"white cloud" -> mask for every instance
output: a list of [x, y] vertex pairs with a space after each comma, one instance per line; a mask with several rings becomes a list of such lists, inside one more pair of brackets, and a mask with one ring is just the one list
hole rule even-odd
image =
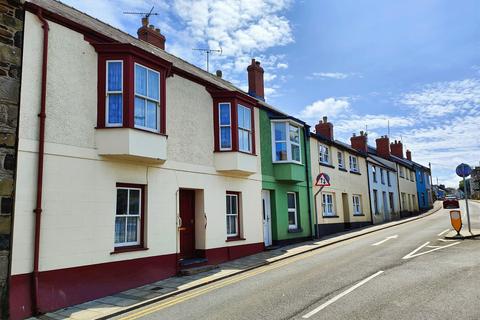
[[477, 109], [480, 102], [480, 80], [476, 79], [465, 79], [460, 81], [440, 82], [434, 83], [424, 87], [418, 92], [407, 93], [401, 96], [397, 102], [413, 109], [424, 117], [431, 118], [438, 117], [455, 113], [462, 113], [471, 112], [472, 109]]
[[330, 72], [314, 72], [307, 76], [306, 75], [306, 79], [309, 80], [319, 79], [323, 80], [330, 79], [341, 80], [352, 77], [362, 77], [360, 74], [352, 72], [352, 73], [331, 72]]
[[340, 113], [348, 111], [350, 107], [350, 102], [345, 98], [341, 98], [337, 99], [332, 97], [322, 100], [318, 100], [307, 106], [300, 112], [300, 118], [304, 119], [308, 121], [312, 120], [316, 122], [317, 120], [322, 119], [323, 116], [335, 116], [340, 114]]
[[[335, 129], [340, 133], [346, 133], [350, 134], [354, 132], [358, 132], [360, 130], [367, 130], [375, 135], [383, 135], [388, 133], [387, 128], [395, 129], [399, 128], [412, 127], [415, 125], [415, 119], [401, 116], [392, 116], [383, 114], [375, 115], [370, 114], [364, 115], [353, 114], [342, 118], [335, 123]], [[375, 129], [377, 131], [382, 128], [382, 132], [374, 132]]]
[[286, 63], [278, 63], [277, 66], [278, 69], [286, 69], [288, 68], [288, 64]]

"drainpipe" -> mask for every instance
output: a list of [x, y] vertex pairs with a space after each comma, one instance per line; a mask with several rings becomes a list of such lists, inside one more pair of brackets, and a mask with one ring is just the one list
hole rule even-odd
[[37, 18], [41, 21], [43, 30], [43, 52], [41, 90], [41, 102], [40, 113], [38, 114], [39, 120], [39, 131], [38, 154], [37, 179], [36, 208], [34, 209], [35, 217], [34, 257], [32, 291], [33, 313], [36, 314], [40, 313], [39, 306], [39, 263], [41, 219], [42, 207], [44, 156], [45, 135], [46, 101], [47, 64], [48, 58], [48, 38], [49, 26], [47, 21], [43, 16], [41, 7], [37, 11]]
[[311, 205], [310, 184], [310, 174], [309, 165], [308, 165], [310, 158], [309, 160], [308, 154], [307, 147], [309, 147], [309, 143], [307, 143], [308, 136], [307, 131], [308, 130], [309, 131], [308, 127], [306, 124], [304, 127], [304, 147], [305, 161], [306, 181], [307, 189], [308, 209], [308, 213], [310, 225], [310, 230], [312, 239], [315, 238], [314, 232], [313, 231], [312, 210]]
[[[366, 157], [367, 173], [367, 178], [368, 190], [369, 202], [371, 214], [371, 224], [374, 225], [374, 215], [375, 213], [373, 209], [372, 211], [372, 206], [371, 191], [372, 193], [370, 182], [370, 176], [369, 163], [367, 158]], [[368, 153], [367, 156], [368, 158]], [[388, 175], [388, 170], [387, 173]]]

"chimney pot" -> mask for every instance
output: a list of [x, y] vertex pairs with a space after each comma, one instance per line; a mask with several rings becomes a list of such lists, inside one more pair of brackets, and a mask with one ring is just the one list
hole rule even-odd
[[143, 17], [145, 18], [142, 18], [142, 26], [137, 30], [138, 38], [141, 40], [149, 43], [164, 50], [165, 50], [165, 43], [166, 39], [165, 38], [161, 33], [160, 29], [151, 24], [151, 25], [147, 24], [149, 23], [148, 18]]
[[223, 75], [221, 70], [217, 70], [216, 72], [216, 76], [220, 78], [222, 78], [222, 74]]

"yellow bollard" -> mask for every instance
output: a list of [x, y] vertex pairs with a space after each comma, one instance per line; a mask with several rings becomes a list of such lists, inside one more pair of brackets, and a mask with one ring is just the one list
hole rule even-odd
[[462, 227], [462, 225], [461, 212], [458, 210], [451, 210], [450, 213], [451, 224], [454, 229], [455, 230], [456, 230], [458, 235], [460, 235], [460, 231]]

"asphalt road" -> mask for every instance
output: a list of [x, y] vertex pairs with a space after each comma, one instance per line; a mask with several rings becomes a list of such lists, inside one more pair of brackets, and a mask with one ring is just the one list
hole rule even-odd
[[[480, 240], [446, 241], [439, 235], [450, 227], [448, 211], [442, 210], [435, 214], [419, 220], [366, 235], [264, 267], [225, 280], [134, 311], [122, 316], [117, 319], [189, 319], [351, 319], [429, 319], [480, 319]], [[470, 207], [473, 226], [480, 229], [480, 203], [472, 203]], [[466, 211], [462, 200], [462, 212]]]

